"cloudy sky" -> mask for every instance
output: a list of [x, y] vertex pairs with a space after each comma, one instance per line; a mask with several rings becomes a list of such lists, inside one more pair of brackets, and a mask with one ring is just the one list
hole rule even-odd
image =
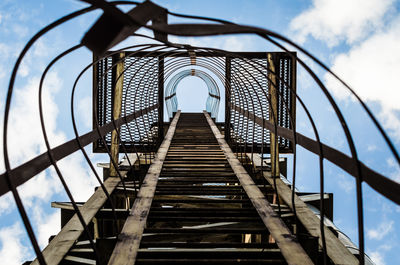
[[[400, 1], [386, 0], [358, 0], [208, 1], [160, 1], [154, 1], [174, 12], [221, 18], [242, 24], [258, 26], [282, 33], [309, 50], [349, 83], [367, 103], [389, 134], [398, 150], [400, 146], [400, 28]], [[62, 51], [78, 43], [84, 33], [101, 13], [92, 12], [58, 28], [39, 40], [26, 56], [18, 74], [10, 119], [9, 141], [12, 168], [45, 151], [39, 123], [37, 101], [37, 91], [41, 73], [48, 62]], [[23, 46], [39, 29], [56, 19], [84, 6], [76, 0], [50, 0], [24, 1], [1, 0], [0, 5], [0, 97], [0, 112], [4, 110], [5, 94], [12, 66]], [[400, 182], [400, 170], [377, 131], [359, 106], [343, 87], [303, 55], [297, 54], [310, 64], [334, 95], [352, 130], [361, 160], [370, 167], [395, 180]], [[45, 118], [51, 145], [55, 146], [73, 137], [69, 108], [71, 87], [76, 76], [92, 59], [90, 52], [83, 48], [56, 65], [47, 76], [44, 84], [43, 101], [46, 114]], [[393, 264], [400, 260], [400, 232], [400, 208], [376, 193], [364, 184], [364, 199], [366, 242], [366, 251], [376, 264]], [[66, 201], [66, 196], [55, 173], [50, 169], [23, 185], [19, 189], [42, 248], [47, 244], [48, 237], [59, 230], [59, 211], [50, 208], [50, 201]], [[5, 264], [20, 264], [35, 257], [11, 196], [8, 194], [0, 198], [0, 260]], [[348, 154], [349, 150], [343, 138], [343, 133], [326, 99], [302, 68], [298, 68], [298, 91], [309, 107], [320, 131], [324, 142]], [[326, 191], [334, 193], [334, 222], [357, 244], [357, 222], [355, 212], [355, 183], [353, 178], [326, 161]], [[77, 201], [85, 201], [90, 195], [97, 182], [79, 153], [60, 161], [60, 165]], [[196, 45], [216, 47], [234, 51], [268, 51], [277, 49], [259, 38], [248, 34], [213, 38], [171, 38], [172, 41], [182, 41]], [[317, 158], [299, 148], [297, 175], [299, 189], [303, 191], [319, 191]], [[188, 99], [179, 106], [184, 111], [201, 111], [206, 104], [198, 98], [204, 98], [207, 93], [203, 83], [194, 77], [187, 77], [178, 88], [178, 96]], [[91, 74], [87, 73], [79, 84], [75, 102], [79, 131], [86, 132], [90, 130]], [[313, 137], [309, 122], [305, 118], [304, 113], [299, 107], [298, 112], [297, 127], [301, 133]], [[91, 155], [94, 161], [108, 161], [103, 155]], [[0, 172], [4, 170], [2, 153], [0, 159]], [[129, 39], [126, 43], [136, 43], [137, 39]], [[170, 22], [178, 21], [171, 17]]]

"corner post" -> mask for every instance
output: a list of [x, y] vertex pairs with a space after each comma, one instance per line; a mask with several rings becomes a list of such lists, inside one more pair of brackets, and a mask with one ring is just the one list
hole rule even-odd
[[[114, 58], [121, 61], [116, 65], [115, 72], [114, 80], [116, 80], [114, 91], [113, 96], [114, 94], [113, 103], [113, 119], [115, 120], [121, 117], [122, 98], [123, 88], [123, 81], [124, 77], [123, 75], [124, 67], [124, 63], [125, 53], [120, 53]], [[119, 161], [119, 133], [118, 129], [112, 130], [111, 143], [111, 159], [117, 164]], [[110, 176], [113, 177], [117, 176], [117, 170], [114, 165], [110, 160]]]
[[[278, 119], [278, 96], [277, 89], [276, 74], [276, 70], [275, 65], [277, 61], [275, 56], [268, 52], [268, 69], [269, 87], [269, 95], [270, 99], [269, 110], [269, 118], [272, 124], [277, 125]], [[280, 177], [279, 162], [279, 147], [278, 138], [274, 131], [270, 131], [270, 144], [271, 166], [271, 172], [273, 177]]]

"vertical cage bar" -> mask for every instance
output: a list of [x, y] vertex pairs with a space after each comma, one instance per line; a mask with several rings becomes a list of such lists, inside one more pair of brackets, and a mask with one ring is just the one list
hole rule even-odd
[[231, 59], [230, 57], [226, 57], [225, 64], [225, 139], [229, 144], [230, 140], [230, 127], [231, 111], [230, 107], [231, 99], [231, 90], [230, 92], [231, 84]]
[[164, 66], [164, 56], [159, 56], [158, 59], [158, 141], [157, 145], [161, 143], [164, 138], [164, 130], [163, 126], [164, 114]]

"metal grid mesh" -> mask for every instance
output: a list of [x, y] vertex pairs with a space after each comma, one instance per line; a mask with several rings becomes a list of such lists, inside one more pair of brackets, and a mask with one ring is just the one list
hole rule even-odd
[[[257, 63], [266, 67], [267, 67], [267, 59], [249, 59], [245, 60], [237, 58], [233, 58], [231, 62], [231, 86], [232, 90], [231, 99], [231, 103], [253, 113], [257, 116], [267, 119], [269, 118], [267, 95], [268, 95], [268, 81], [265, 75], [267, 75], [267, 70], [258, 66]], [[234, 138], [241, 143], [262, 143], [262, 136], [264, 136], [265, 142], [269, 141], [269, 136], [268, 131], [264, 128], [264, 135], [263, 134], [261, 126], [255, 125], [241, 114], [235, 111], [231, 112], [231, 113], [231, 122], [232, 126], [231, 137]]]
[[[278, 96], [278, 125], [285, 128], [292, 128], [292, 124], [289, 113], [292, 112], [294, 97], [294, 93], [292, 93], [289, 87], [291, 87], [293, 83], [292, 68], [292, 60], [289, 56], [281, 55], [279, 59], [279, 66], [276, 70], [280, 80], [277, 80], [277, 86], [282, 96]], [[290, 141], [287, 139], [281, 137], [277, 137], [281, 147], [286, 148], [291, 148]], [[289, 109], [285, 107], [289, 105]], [[291, 118], [294, 119], [294, 114]]]
[[[121, 113], [122, 117], [144, 109], [158, 103], [158, 57], [126, 57], [124, 63], [123, 84], [122, 106]], [[120, 129], [120, 140], [131, 152], [134, 144], [148, 144], [154, 142], [157, 137], [158, 110], [156, 109], [134, 120], [127, 124], [122, 125]], [[116, 81], [115, 68], [109, 69], [105, 75], [102, 74], [114, 63], [116, 63], [116, 58], [108, 57], [98, 62], [98, 68], [97, 77], [99, 89], [97, 107], [97, 111], [99, 118], [99, 124], [100, 126], [112, 121], [113, 91]], [[99, 140], [95, 146], [95, 151], [104, 151], [103, 143]], [[111, 142], [111, 133], [108, 133], [104, 138], [109, 146]]]
[[[230, 103], [252, 113], [261, 118], [270, 120], [269, 105], [267, 97], [269, 97], [268, 64], [267, 58], [258, 58], [248, 59], [232, 58], [231, 63], [231, 98]], [[292, 128], [289, 113], [293, 113], [293, 94], [289, 88], [293, 83], [292, 70], [292, 62], [290, 57], [283, 54], [279, 54], [276, 64], [277, 86], [280, 92], [278, 96], [278, 126], [288, 128]], [[253, 143], [257, 145], [264, 143], [265, 147], [269, 147], [270, 143], [270, 135], [269, 131], [254, 123], [242, 114], [232, 109], [230, 118], [231, 128], [231, 139], [241, 144], [251, 145]], [[279, 147], [281, 152], [291, 152], [291, 142], [287, 139], [278, 136]]]
[[[268, 67], [267, 53], [259, 53], [248, 57], [230, 57], [230, 78], [231, 90], [230, 103], [252, 113], [258, 117], [269, 120], [270, 118], [268, 98], [269, 94]], [[159, 60], [157, 56], [152, 57], [135, 55], [137, 57], [126, 57], [124, 65], [123, 98], [122, 103], [122, 116], [128, 115], [158, 103]], [[289, 87], [294, 85], [293, 77], [294, 71], [291, 57], [283, 53], [274, 53], [277, 86], [283, 98], [278, 95], [278, 125], [285, 128], [292, 128], [289, 113], [294, 114], [294, 99]], [[259, 147], [263, 144], [267, 153], [270, 142], [270, 132], [263, 128], [232, 108], [230, 112], [230, 139], [239, 144], [249, 146], [253, 144]], [[127, 148], [137, 144], [150, 144], [157, 138], [158, 110], [154, 110], [134, 120], [120, 129], [121, 140]], [[116, 81], [115, 72], [110, 69], [105, 76], [103, 72], [114, 63], [116, 63], [116, 58], [109, 57], [99, 62], [97, 76], [99, 89], [97, 107], [100, 126], [111, 121], [113, 96], [112, 89]], [[219, 56], [204, 58], [199, 56], [197, 65], [201, 66], [211, 62], [217, 71], [223, 74], [225, 70], [224, 58]], [[291, 143], [288, 139], [278, 137], [280, 152], [291, 152], [292, 148]], [[94, 151], [105, 151], [101, 141], [98, 141]], [[104, 137], [109, 146], [111, 140], [111, 132]], [[166, 58], [165, 64], [166, 68], [175, 58]], [[182, 57], [179, 63], [183, 63], [186, 58]]]
[[112, 58], [108, 57], [98, 62], [97, 65], [96, 79], [98, 80], [97, 89], [93, 92], [98, 94], [97, 101], [97, 116], [99, 125], [104, 125], [106, 122], [111, 120], [111, 111], [112, 107], [111, 100], [111, 89], [109, 89], [112, 85], [112, 70], [107, 71], [107, 69], [111, 69], [112, 63]]

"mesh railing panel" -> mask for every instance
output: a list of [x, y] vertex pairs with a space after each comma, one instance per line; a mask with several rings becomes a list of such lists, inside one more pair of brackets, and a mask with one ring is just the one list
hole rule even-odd
[[[122, 117], [155, 105], [158, 103], [158, 57], [126, 57], [124, 63], [122, 102], [121, 115]], [[114, 96], [112, 91], [117, 79], [115, 71], [115, 67], [111, 70], [111, 66], [117, 62], [117, 57], [106, 57], [97, 63], [97, 82], [99, 90], [97, 94], [97, 114], [99, 118], [99, 125], [101, 126], [112, 121], [113, 100]], [[157, 137], [158, 111], [159, 110], [155, 109], [134, 120], [127, 124], [122, 125], [120, 129], [120, 141], [124, 144], [128, 151], [133, 151], [134, 145], [139, 144], [148, 144], [155, 141]], [[94, 152], [104, 152], [105, 148], [102, 141], [98, 140], [94, 145]], [[111, 132], [104, 137], [107, 145], [111, 144]]]
[[[231, 92], [230, 103], [254, 114], [258, 117], [270, 120], [270, 104], [268, 100], [270, 83], [268, 79], [268, 62], [267, 58], [255, 58], [249, 59], [231, 58]], [[275, 67], [277, 87], [279, 89], [278, 98], [278, 114], [278, 126], [291, 129], [292, 125], [289, 113], [291, 113], [294, 120], [294, 95], [289, 88], [293, 85], [294, 74], [291, 57], [280, 53], [276, 53]], [[232, 109], [230, 117], [230, 123], [231, 127], [230, 134], [232, 140], [239, 144], [245, 144], [249, 146], [253, 144], [257, 146], [264, 144], [265, 152], [269, 153], [270, 139], [270, 134], [269, 130], [263, 128], [249, 119], [241, 113]], [[292, 151], [291, 142], [287, 139], [280, 137], [278, 139], [280, 151], [287, 153]]]

